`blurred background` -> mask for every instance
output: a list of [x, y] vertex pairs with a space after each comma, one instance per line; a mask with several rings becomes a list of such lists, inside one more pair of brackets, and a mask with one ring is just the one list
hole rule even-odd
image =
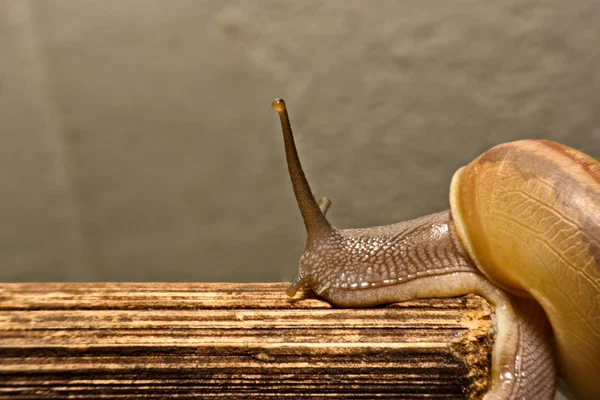
[[522, 138], [551, 138], [600, 158], [600, 2], [595, 0], [415, 1], [310, 0], [210, 1], [92, 0], [0, 1], [0, 281], [277, 281], [293, 279], [306, 237], [287, 174], [279, 123], [269, 104], [274, 97], [286, 98], [297, 137], [300, 155], [316, 196], [329, 196], [334, 203], [328, 215], [333, 224], [343, 228], [392, 223], [448, 208], [448, 188], [453, 172], [493, 145]]

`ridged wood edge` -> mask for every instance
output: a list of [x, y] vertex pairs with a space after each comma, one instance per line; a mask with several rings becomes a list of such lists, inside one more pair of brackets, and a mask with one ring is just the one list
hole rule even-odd
[[442, 398], [447, 399], [480, 398], [488, 384], [491, 344], [491, 308], [478, 296], [414, 301], [369, 309], [337, 309], [305, 290], [291, 300], [284, 294], [286, 283], [254, 284], [211, 283], [98, 283], [32, 284], [0, 284], [0, 398], [23, 399], [92, 398], [287, 398], [298, 397], [321, 398]]

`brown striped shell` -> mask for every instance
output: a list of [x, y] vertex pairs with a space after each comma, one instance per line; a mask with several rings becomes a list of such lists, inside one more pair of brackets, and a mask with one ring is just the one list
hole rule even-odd
[[588, 155], [560, 144], [538, 140], [524, 140], [496, 146], [456, 172], [452, 180], [450, 198], [452, 215], [459, 238], [465, 249], [480, 270], [495, 284], [518, 295], [533, 297], [544, 309], [550, 321], [554, 332], [561, 372], [573, 392], [580, 398], [596, 398], [600, 390], [600, 163]]

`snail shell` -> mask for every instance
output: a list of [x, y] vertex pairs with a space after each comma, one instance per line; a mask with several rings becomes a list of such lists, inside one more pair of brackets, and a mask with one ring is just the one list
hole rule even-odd
[[485, 152], [468, 165], [455, 173], [451, 185], [450, 197], [451, 209], [458, 237], [471, 259], [490, 281], [508, 291], [521, 296], [530, 296], [542, 306], [552, 326], [561, 373], [571, 384], [572, 391], [582, 398], [599, 398], [600, 389], [600, 164], [590, 156], [560, 144], [537, 140], [523, 140], [497, 146]]

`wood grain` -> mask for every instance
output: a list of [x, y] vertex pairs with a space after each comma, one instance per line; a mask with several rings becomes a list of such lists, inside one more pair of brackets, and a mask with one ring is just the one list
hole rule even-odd
[[284, 295], [285, 284], [68, 283], [64, 284], [0, 284], [0, 399], [71, 399], [242, 398], [307, 398], [451, 399], [480, 398], [488, 383], [490, 352], [491, 308], [478, 296], [469, 296], [452, 299], [429, 299], [370, 309], [335, 309], [309, 292], [302, 292], [293, 300]]

